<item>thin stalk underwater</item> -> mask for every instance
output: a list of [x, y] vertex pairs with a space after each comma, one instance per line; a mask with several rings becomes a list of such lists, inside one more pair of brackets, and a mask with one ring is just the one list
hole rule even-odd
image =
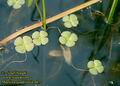
[[[103, 44], [105, 44], [108, 39], [108, 37], [113, 33], [111, 31], [112, 27], [111, 29], [111, 25], [113, 22], [113, 17], [115, 13], [116, 8], [118, 3], [118, 0], [114, 0], [112, 5], [111, 8], [110, 13], [109, 13], [107, 22], [104, 32], [103, 37], [99, 46], [97, 50], [98, 51], [102, 48]], [[111, 44], [110, 45], [111, 47]], [[111, 48], [110, 47], [110, 49], [111, 49]]]
[[[44, 31], [46, 31], [46, 1], [44, 0], [42, 0], [42, 6], [43, 16], [42, 23]], [[43, 86], [46, 86], [46, 58], [43, 54], [43, 61], [42, 59], [43, 63]], [[44, 52], [44, 49], [43, 50]]]
[[108, 24], [111, 24], [112, 23], [114, 14], [118, 3], [118, 0], [114, 0], [112, 5], [108, 18], [108, 22], [107, 20]]
[[43, 27], [46, 32], [46, 1], [44, 0], [42, 0], [42, 4], [43, 14], [43, 18], [42, 23], [43, 21]]
[[39, 15], [42, 21], [43, 17], [42, 19], [42, 14], [40, 9], [38, 5], [38, 0], [35, 0], [35, 4]]

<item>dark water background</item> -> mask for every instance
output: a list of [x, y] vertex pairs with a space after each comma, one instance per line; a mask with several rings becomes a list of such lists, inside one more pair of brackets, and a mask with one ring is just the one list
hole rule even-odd
[[[59, 57], [53, 58], [48, 55], [49, 51], [54, 50], [61, 50], [60, 43], [59, 45], [58, 39], [60, 35], [57, 29], [59, 27], [62, 31], [67, 30], [62, 24], [62, 20], [59, 20], [48, 25], [48, 27], [57, 27], [52, 29], [48, 30], [49, 36], [49, 43], [45, 46], [35, 47], [33, 53], [36, 55], [39, 47], [39, 53], [38, 58], [39, 62], [36, 62], [36, 61], [31, 53], [27, 53], [27, 61], [23, 63], [14, 63], [10, 65], [3, 70], [3, 69], [9, 62], [13, 61], [24, 60], [25, 56], [20, 54], [16, 53], [14, 49], [13, 41], [6, 46], [4, 47], [7, 49], [6, 52], [1, 53], [0, 59], [6, 60], [12, 57], [14, 57], [11, 59], [4, 64], [0, 64], [0, 70], [3, 71], [28, 71], [28, 75], [32, 77], [33, 80], [40, 80], [42, 84], [36, 85], [20, 85], [23, 86], [93, 86], [93, 82], [91, 76], [88, 72], [84, 72], [78, 71], [74, 69], [70, 66], [65, 63], [63, 56]], [[84, 35], [80, 34], [79, 39], [75, 47], [71, 48], [72, 55], [73, 59], [72, 58], [73, 63], [76, 67], [86, 69], [87, 67], [87, 63], [94, 49], [96, 44], [93, 43], [94, 35], [96, 32], [93, 31], [97, 30], [101, 30], [105, 28], [106, 26], [103, 22], [94, 20], [94, 17], [91, 16], [90, 11], [92, 10], [94, 11], [99, 10], [108, 15], [109, 9], [110, 0], [103, 0], [103, 2], [95, 5], [91, 6], [91, 9], [85, 9], [81, 11], [76, 12], [76, 13], [79, 17], [80, 21], [79, 27], [76, 28], [71, 31], [78, 33], [93, 32], [93, 33], [88, 34]], [[105, 72], [94, 77], [95, 82], [97, 86], [120, 86], [120, 43], [119, 45], [120, 39], [120, 35], [119, 33], [115, 33], [113, 38], [112, 47], [112, 54], [110, 58], [109, 57], [109, 50], [107, 46], [103, 47], [96, 55], [96, 58], [101, 60], [103, 63], [105, 68]], [[34, 6], [33, 6], [29, 8], [25, 5], [20, 9], [19, 10], [15, 10], [7, 6], [6, 0], [0, 0], [0, 39], [4, 38], [16, 31], [18, 28], [23, 27], [27, 25], [32, 24], [36, 22], [31, 20], [32, 15], [35, 19], [37, 14], [33, 14]], [[47, 4], [47, 17], [50, 17], [55, 15], [68, 9], [80, 4], [81, 3], [85, 2], [85, 0], [46, 0]], [[35, 31], [31, 31], [29, 32], [22, 35], [30, 35]], [[118, 4], [118, 11], [116, 11], [116, 13], [120, 12], [119, 8], [120, 8]], [[43, 57], [46, 61], [44, 64], [43, 61]], [[13, 86], [15, 85], [10, 85]]]

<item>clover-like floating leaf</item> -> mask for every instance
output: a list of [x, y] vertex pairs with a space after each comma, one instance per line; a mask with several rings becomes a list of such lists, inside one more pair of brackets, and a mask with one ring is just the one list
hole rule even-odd
[[90, 70], [89, 68], [89, 72], [94, 75], [97, 75], [98, 73], [98, 72], [95, 68], [91, 68]]
[[14, 43], [14, 45], [18, 46], [16, 45], [22, 45], [24, 43], [22, 38], [20, 37], [16, 38], [16, 39]]
[[25, 2], [25, 0], [7, 0], [8, 5], [14, 7], [12, 8], [17, 9], [21, 8], [21, 7]]
[[15, 46], [15, 50], [19, 53], [25, 53], [30, 51], [33, 50], [34, 46], [34, 43], [33, 45], [31, 37], [27, 36], [22, 37], [24, 38], [20, 37], [16, 38], [16, 39], [14, 43]]
[[62, 20], [65, 22], [69, 21], [70, 19], [68, 15], [66, 16], [64, 16]]
[[102, 64], [99, 60], [94, 60], [94, 63], [96, 67], [99, 66], [103, 65]]
[[64, 37], [60, 37], [59, 40], [60, 43], [64, 45], [64, 43], [65, 45], [67, 41]]
[[77, 26], [79, 23], [77, 16], [74, 14], [70, 14], [72, 15], [67, 16], [69, 15], [63, 17], [63, 19], [62, 19], [64, 23], [64, 26], [68, 28], [77, 27]]
[[78, 39], [77, 35], [74, 33], [72, 33], [69, 39], [71, 41], [77, 41]]
[[73, 21], [77, 20], [77, 16], [75, 14], [71, 14], [70, 16], [70, 20]]
[[67, 21], [69, 22], [65, 22], [64, 25], [64, 26], [68, 28], [72, 28], [72, 26], [71, 22]]
[[70, 31], [65, 31], [61, 33], [62, 36], [66, 38], [66, 39], [70, 37], [71, 33]]
[[31, 37], [27, 36], [25, 36], [24, 35], [23, 40], [25, 44], [30, 43], [32, 43], [32, 41]]
[[100, 73], [102, 73], [104, 71], [104, 67], [102, 66], [98, 66], [100, 67], [96, 67], [97, 71]]
[[101, 60], [95, 60], [93, 61], [89, 61], [87, 65], [88, 69], [89, 67], [89, 72], [94, 75], [98, 75], [96, 74], [101, 73], [104, 71], [104, 68], [101, 62], [99, 61]]
[[76, 15], [72, 14], [70, 16], [70, 20], [73, 27], [76, 27], [79, 23]]
[[13, 6], [14, 9], [18, 9], [21, 8], [21, 5], [17, 3], [14, 5]]
[[88, 68], [94, 68], [94, 62], [93, 61], [89, 61], [87, 65]]
[[40, 32], [38, 31], [36, 31], [32, 34], [32, 38], [35, 39], [36, 39], [40, 37]]
[[38, 46], [41, 45], [46, 45], [48, 42], [49, 41], [47, 35], [48, 37], [48, 33], [44, 31], [40, 31], [39, 33], [39, 31], [35, 31], [32, 35], [33, 41], [34, 44]]
[[73, 41], [67, 41], [66, 46], [69, 47], [73, 47], [75, 44], [75, 42]]
[[14, 4], [16, 0], [7, 0], [8, 5], [10, 6], [14, 5]]
[[74, 33], [69, 32], [71, 31], [66, 31], [62, 32], [60, 37], [59, 38], [59, 42], [62, 44], [68, 46], [66, 47], [71, 47], [75, 45], [75, 43], [78, 39], [77, 35]]
[[40, 36], [43, 37], [47, 37], [48, 35], [48, 33], [44, 31], [40, 31]]

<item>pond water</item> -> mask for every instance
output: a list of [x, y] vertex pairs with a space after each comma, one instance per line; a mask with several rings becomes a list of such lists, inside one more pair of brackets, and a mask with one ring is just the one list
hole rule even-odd
[[[109, 30], [109, 33], [105, 39], [110, 39], [112, 38], [112, 42], [111, 44], [111, 40], [108, 40], [105, 44], [105, 46], [103, 42], [102, 46], [99, 51], [96, 51], [96, 49], [99, 45], [99, 41], [102, 37], [103, 35], [103, 31], [107, 28], [112, 28], [108, 26], [105, 24], [103, 17], [97, 15], [100, 15], [94, 12], [100, 11], [103, 12], [107, 17], [109, 12], [112, 0], [103, 0], [102, 3], [98, 3], [90, 7], [79, 11], [75, 13], [78, 17], [80, 22], [78, 27], [71, 29], [67, 29], [63, 26], [62, 22], [63, 23], [61, 19], [55, 22], [51, 23], [46, 26], [50, 28], [47, 31], [49, 35], [49, 42], [47, 45], [43, 46], [35, 47], [33, 51], [29, 53], [25, 54], [20, 54], [15, 51], [14, 46], [14, 40], [9, 43], [5, 46], [5, 50], [1, 50], [0, 57], [0, 80], [2, 81], [8, 79], [6, 80], [11, 80], [2, 76], [8, 75], [8, 76], [12, 75], [13, 76], [17, 74], [6, 74], [8, 73], [17, 71], [22, 72], [27, 72], [25, 75], [30, 77], [30, 80], [39, 81], [39, 84], [16, 84], [11, 84], [5, 85], [0, 82], [0, 86], [120, 86], [120, 29], [119, 31], [120, 27], [119, 23], [117, 26], [111, 27], [119, 30], [116, 32], [110, 32]], [[33, 6], [29, 8], [25, 5], [21, 8], [17, 10], [15, 10], [7, 5], [6, 0], [0, 0], [0, 39], [2, 39], [17, 31], [18, 29], [27, 25], [34, 24], [36, 19], [39, 20], [39, 18], [37, 18], [38, 13], [37, 12], [34, 8], [34, 4]], [[104, 66], [105, 70], [103, 73], [99, 74], [96, 76], [91, 75], [89, 72], [77, 70], [66, 63], [63, 55], [54, 57], [49, 55], [50, 52], [54, 50], [57, 51], [62, 52], [62, 49], [58, 40], [60, 35], [58, 28], [62, 31], [68, 30], [74, 32], [79, 36], [76, 45], [70, 49], [72, 57], [72, 62], [74, 66], [78, 68], [87, 69], [87, 64], [89, 60], [93, 58], [100, 59]], [[89, 0], [46, 0], [47, 8], [47, 17], [49, 17], [53, 16], [82, 3], [87, 1]], [[119, 0], [119, 4], [117, 8], [116, 15], [119, 14], [119, 17], [115, 17], [115, 23], [120, 21], [120, 0]], [[34, 30], [24, 34], [21, 36], [27, 35], [31, 35], [34, 31], [39, 30], [42, 28], [38, 28]], [[18, 76], [23, 76], [20, 74], [18, 74]], [[110, 46], [112, 46], [112, 50], [111, 48]], [[40, 5], [41, 7], [41, 2]], [[13, 62], [16, 61], [18, 62]]]

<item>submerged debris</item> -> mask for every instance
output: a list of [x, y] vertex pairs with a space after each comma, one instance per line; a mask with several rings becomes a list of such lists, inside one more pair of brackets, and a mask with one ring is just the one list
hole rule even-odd
[[71, 63], [72, 65], [72, 57], [70, 48], [66, 47], [65, 47], [61, 45], [62, 50], [53, 50], [48, 53], [49, 56], [53, 57], [57, 57], [64, 56], [65, 62], [70, 65]]

